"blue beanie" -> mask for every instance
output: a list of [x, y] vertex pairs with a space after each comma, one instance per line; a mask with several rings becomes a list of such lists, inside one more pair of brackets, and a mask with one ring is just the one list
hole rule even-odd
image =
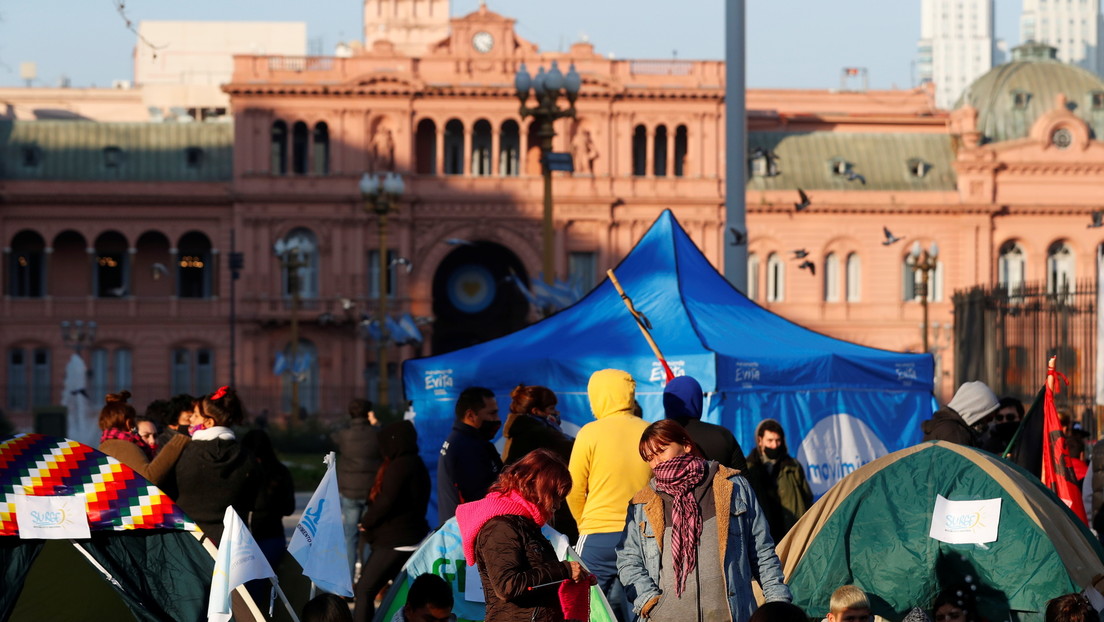
[[665, 417], [674, 419], [683, 418], [700, 419], [702, 415], [703, 392], [699, 383], [693, 378], [689, 376], [681, 376], [673, 379], [665, 386], [663, 397], [663, 404], [665, 412]]

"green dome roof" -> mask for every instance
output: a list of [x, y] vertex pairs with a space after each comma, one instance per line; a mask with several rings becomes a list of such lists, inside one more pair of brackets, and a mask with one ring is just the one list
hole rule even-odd
[[955, 105], [956, 109], [968, 104], [978, 110], [978, 130], [982, 133], [984, 142], [996, 142], [1026, 137], [1036, 119], [1054, 108], [1057, 94], [1065, 94], [1068, 106], [1074, 114], [1088, 123], [1095, 138], [1104, 136], [1104, 80], [1084, 69], [1057, 61], [1054, 47], [1029, 41], [1013, 50], [1013, 61], [994, 68], [981, 76], [968, 87]]

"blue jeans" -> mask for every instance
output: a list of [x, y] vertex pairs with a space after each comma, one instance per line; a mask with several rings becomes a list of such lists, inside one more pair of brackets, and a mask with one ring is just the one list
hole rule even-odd
[[[355, 578], [355, 567], [357, 546], [359, 539], [358, 523], [366, 508], [367, 502], [362, 499], [353, 499], [341, 496], [342, 521], [346, 540], [350, 577]], [[370, 556], [370, 546], [365, 542], [360, 558], [362, 562]]]
[[625, 596], [624, 589], [618, 577], [616, 562], [616, 547], [621, 537], [622, 531], [606, 533], [581, 534], [576, 548], [584, 565], [598, 579], [598, 586], [604, 593], [617, 619], [622, 622], [633, 619], [632, 609]]

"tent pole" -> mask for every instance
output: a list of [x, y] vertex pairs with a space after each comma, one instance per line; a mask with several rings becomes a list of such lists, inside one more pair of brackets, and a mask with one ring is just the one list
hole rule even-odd
[[75, 540], [70, 540], [71, 543], [101, 574], [120, 591], [126, 593], [123, 587], [118, 581], [82, 547]]
[[645, 317], [640, 312], [636, 310], [631, 300], [623, 289], [612, 269], [607, 269], [607, 275], [630, 313], [634, 318], [639, 328], [654, 354], [664, 369], [666, 376], [666, 381], [669, 382], [675, 377], [668, 364], [648, 330], [646, 324], [650, 325]]

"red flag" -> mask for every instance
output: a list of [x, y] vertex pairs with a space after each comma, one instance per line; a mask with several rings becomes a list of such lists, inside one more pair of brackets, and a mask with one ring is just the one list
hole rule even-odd
[[1060, 390], [1058, 378], [1062, 378], [1068, 385], [1068, 379], [1050, 366], [1048, 372], [1044, 401], [1043, 450], [1042, 482], [1056, 494], [1082, 521], [1088, 524], [1080, 489], [1077, 484], [1065, 437], [1062, 431], [1054, 401], [1054, 394]]

